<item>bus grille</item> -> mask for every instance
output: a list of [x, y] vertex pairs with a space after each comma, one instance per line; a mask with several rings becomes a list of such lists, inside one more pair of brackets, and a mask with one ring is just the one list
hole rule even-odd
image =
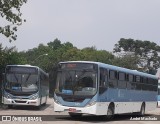
[[73, 102], [82, 102], [86, 99], [84, 98], [80, 98], [68, 97], [64, 97], [63, 99], [64, 101]]
[[16, 103], [26, 103], [26, 101], [23, 101], [15, 100]]

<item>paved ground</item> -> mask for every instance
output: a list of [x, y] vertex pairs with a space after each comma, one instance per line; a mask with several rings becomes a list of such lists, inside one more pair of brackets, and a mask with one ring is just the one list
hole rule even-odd
[[[2, 118], [2, 114], [4, 116], [8, 115], [12, 115], [12, 117], [17, 117], [21, 116], [24, 119], [29, 117], [30, 119], [34, 119], [36, 118], [30, 118], [30, 114], [31, 115], [37, 117], [36, 119], [40, 119], [42, 116], [42, 120], [47, 119], [52, 121], [34, 122], [32, 122], [32, 124], [36, 124], [40, 123], [49, 124], [53, 123], [60, 124], [64, 124], [62, 123], [69, 124], [76, 124], [85, 123], [83, 124], [90, 123], [105, 123], [120, 124], [124, 124], [124, 122], [127, 123], [125, 122], [132, 124], [159, 124], [160, 122], [160, 121], [130, 121], [131, 118], [135, 118], [138, 116], [128, 115], [116, 115], [114, 119], [115, 120], [110, 121], [106, 121], [102, 120], [102, 118], [95, 116], [84, 116], [81, 118], [73, 119], [68, 116], [68, 113], [55, 113], [53, 110], [54, 106], [53, 105], [53, 99], [49, 98], [48, 99], [47, 104], [46, 106], [42, 106], [39, 111], [36, 108], [28, 106], [21, 106], [15, 107], [11, 109], [7, 109], [9, 108], [5, 106], [1, 109], [0, 110], [0, 118]], [[155, 109], [157, 110], [151, 111], [146, 113], [145, 119], [150, 117], [150, 118], [154, 119], [155, 116], [156, 118], [158, 114], [160, 117], [160, 108]], [[21, 122], [12, 122], [12, 124], [16, 123], [14, 124], [23, 123]], [[8, 122], [3, 122], [3, 124], [8, 124]], [[22, 122], [25, 123], [29, 123], [27, 122]], [[2, 123], [1, 121], [0, 123]], [[45, 116], [46, 115], [48, 116]]]

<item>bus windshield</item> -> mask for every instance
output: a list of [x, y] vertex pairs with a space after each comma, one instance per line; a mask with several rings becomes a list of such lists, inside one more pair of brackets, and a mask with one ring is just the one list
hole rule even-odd
[[[38, 90], [38, 84], [37, 86], [38, 80], [38, 73], [36, 73], [32, 71], [31, 72], [29, 68], [24, 69], [26, 68], [22, 67], [24, 68], [18, 67], [17, 68], [13, 67], [16, 69], [14, 69], [10, 67], [7, 71], [6, 75], [6, 79], [5, 86], [4, 86], [6, 90], [10, 91], [19, 92], [34, 92]], [[21, 71], [22, 70], [24, 71]]]
[[87, 96], [94, 95], [96, 92], [97, 79], [97, 75], [96, 71], [92, 68], [86, 68], [85, 66], [81, 66], [81, 64], [76, 65], [72, 66], [74, 65], [65, 66], [68, 68], [63, 68], [64, 66], [62, 65], [62, 69], [58, 71], [57, 80], [57, 84], [56, 93], [59, 93], [69, 95]]

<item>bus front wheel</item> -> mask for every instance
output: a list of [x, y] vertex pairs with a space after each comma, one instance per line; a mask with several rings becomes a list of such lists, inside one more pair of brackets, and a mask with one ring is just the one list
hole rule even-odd
[[114, 115], [114, 105], [111, 105], [108, 107], [106, 119], [109, 120], [113, 119]]

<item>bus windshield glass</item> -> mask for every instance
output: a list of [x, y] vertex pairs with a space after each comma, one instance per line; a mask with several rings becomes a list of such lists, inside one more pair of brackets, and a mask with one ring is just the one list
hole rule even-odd
[[57, 82], [56, 93], [59, 93], [69, 95], [86, 96], [94, 95], [96, 93], [97, 85], [97, 72], [96, 65], [92, 64], [78, 63], [65, 63], [67, 64], [62, 64], [60, 68], [59, 69], [57, 78]]
[[6, 68], [6, 79], [5, 86], [4, 86], [6, 90], [16, 92], [34, 92], [38, 90], [38, 84], [37, 86], [38, 80], [38, 70], [36, 68], [28, 67], [15, 67], [10, 66]]

